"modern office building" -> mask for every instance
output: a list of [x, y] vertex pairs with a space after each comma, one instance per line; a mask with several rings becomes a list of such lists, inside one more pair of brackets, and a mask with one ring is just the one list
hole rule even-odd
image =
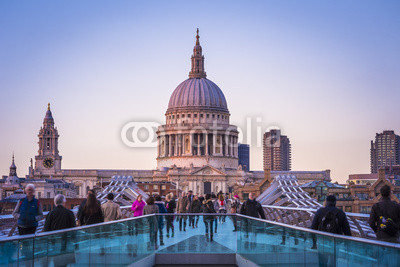
[[371, 140], [370, 159], [371, 173], [377, 173], [380, 168], [389, 166], [398, 165], [400, 164], [400, 136], [395, 134], [393, 130], [387, 130], [382, 133], [377, 133], [375, 137], [375, 141]]
[[239, 165], [241, 165], [243, 170], [248, 171], [250, 170], [250, 146], [247, 144], [240, 144], [239, 142], [238, 147], [238, 157]]
[[281, 135], [281, 129], [274, 129], [265, 133], [263, 139], [263, 160], [264, 170], [269, 169], [272, 171], [291, 171], [291, 146], [289, 138], [285, 135]]

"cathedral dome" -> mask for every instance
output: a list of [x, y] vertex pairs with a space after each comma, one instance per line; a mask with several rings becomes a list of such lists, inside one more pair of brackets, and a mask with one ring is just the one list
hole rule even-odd
[[201, 109], [215, 110], [217, 111], [228, 112], [227, 103], [224, 95], [221, 89], [214, 83], [206, 78], [189, 78], [181, 83], [173, 92], [170, 98], [167, 112], [184, 110]]
[[191, 58], [191, 70], [189, 73], [189, 79], [184, 81], [175, 89], [170, 98], [167, 113], [172, 112], [181, 111], [208, 110], [213, 111], [228, 112], [227, 103], [224, 95], [220, 88], [214, 83], [206, 78], [206, 74], [204, 66], [204, 57], [202, 53], [202, 48], [200, 44], [198, 31], [197, 29], [196, 44], [193, 50], [193, 54]]

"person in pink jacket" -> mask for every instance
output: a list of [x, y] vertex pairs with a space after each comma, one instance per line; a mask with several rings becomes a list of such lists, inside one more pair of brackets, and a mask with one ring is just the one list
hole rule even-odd
[[146, 204], [142, 199], [142, 197], [140, 194], [137, 198], [137, 199], [133, 204], [131, 208], [131, 209], [134, 213], [134, 217], [142, 216], [143, 215], [143, 211], [144, 207]]

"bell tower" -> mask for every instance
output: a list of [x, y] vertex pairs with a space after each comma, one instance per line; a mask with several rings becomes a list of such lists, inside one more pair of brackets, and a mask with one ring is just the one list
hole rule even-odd
[[35, 177], [50, 176], [57, 176], [59, 173], [61, 176], [61, 161], [62, 157], [59, 155], [58, 144], [58, 139], [59, 137], [57, 128], [54, 125], [54, 121], [50, 107], [50, 103], [49, 103], [43, 123], [38, 135], [39, 139], [39, 147], [38, 154], [35, 158], [35, 167], [34, 174]]

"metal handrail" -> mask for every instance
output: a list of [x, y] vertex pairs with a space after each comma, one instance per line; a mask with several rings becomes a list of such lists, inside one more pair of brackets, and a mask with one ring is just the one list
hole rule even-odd
[[113, 221], [107, 222], [103, 222], [95, 224], [80, 226], [75, 227], [66, 229], [51, 231], [45, 232], [41, 232], [33, 234], [20, 236], [14, 236], [10, 237], [0, 238], [0, 243], [3, 242], [11, 241], [16, 240], [33, 238], [38, 237], [46, 236], [54, 234], [58, 234], [63, 233], [76, 231], [83, 230], [95, 227], [100, 226], [119, 223], [132, 220], [136, 220], [142, 218], [151, 217], [149, 216], [154, 216], [154, 214], [148, 214], [150, 215], [145, 215], [138, 217], [132, 217]]
[[[280, 209], [289, 210], [304, 211], [311, 212], [315, 212], [319, 209], [307, 208], [287, 207], [283, 206], [263, 205], [261, 206], [264, 208]], [[346, 212], [344, 213], [348, 216], [349, 216], [365, 218], [369, 218], [369, 214], [356, 213]]]
[[105, 222], [91, 225], [83, 226], [60, 230], [47, 232], [43, 232], [35, 234], [22, 236], [7, 237], [2, 239], [0, 239], [0, 243], [9, 241], [20, 240], [57, 234], [76, 231], [83, 230], [99, 226], [107, 225], [112, 224], [118, 224], [122, 222], [133, 220], [137, 220], [143, 218], [155, 216], [222, 216], [237, 216], [242, 218], [249, 219], [266, 223], [309, 233], [314, 234], [326, 236], [339, 239], [343, 239], [373, 245], [378, 245], [398, 249], [400, 250], [400, 244], [396, 244], [387, 242], [368, 239], [341, 235], [319, 231], [307, 228], [297, 226], [289, 225], [277, 222], [248, 216], [236, 213], [228, 213], [224, 214], [208, 213], [159, 213], [155, 214], [151, 214], [138, 217], [133, 217], [109, 222]]
[[307, 228], [297, 226], [289, 225], [273, 221], [269, 221], [269, 220], [252, 217], [240, 214], [235, 214], [240, 217], [241, 217], [269, 223], [275, 225], [293, 229], [296, 230], [307, 232], [314, 234], [322, 235], [334, 238], [343, 239], [359, 242], [364, 243], [375, 245], [380, 245], [393, 248], [400, 249], [400, 244], [397, 244], [388, 242], [380, 241], [369, 239], [348, 236], [330, 233], [315, 230]]

